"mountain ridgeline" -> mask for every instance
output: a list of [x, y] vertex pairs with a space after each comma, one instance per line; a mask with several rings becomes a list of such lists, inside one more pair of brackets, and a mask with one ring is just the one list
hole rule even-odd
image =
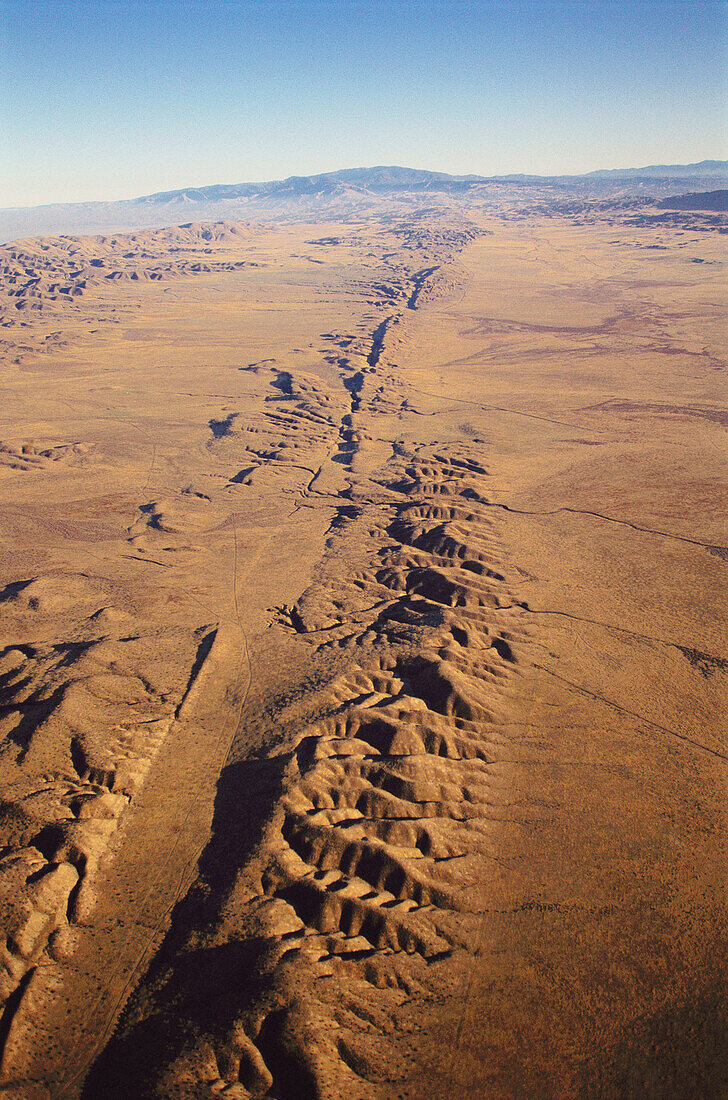
[[392, 166], [357, 168], [259, 183], [221, 184], [160, 192], [128, 200], [63, 204], [0, 210], [0, 241], [52, 233], [84, 234], [162, 226], [191, 220], [268, 221], [354, 219], [373, 214], [408, 214], [432, 206], [491, 210], [498, 207], [582, 200], [665, 200], [673, 196], [728, 187], [728, 161], [705, 160], [700, 163], [598, 171], [578, 176], [542, 176], [518, 174], [492, 176], [458, 175]]

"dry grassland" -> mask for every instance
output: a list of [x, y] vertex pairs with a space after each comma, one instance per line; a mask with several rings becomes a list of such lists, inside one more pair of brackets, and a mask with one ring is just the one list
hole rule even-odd
[[728, 380], [724, 249], [718, 232], [527, 218], [468, 221], [454, 214], [331, 225], [186, 227], [110, 237], [19, 242], [0, 251], [0, 328], [4, 401], [0, 413], [0, 724], [0, 906], [7, 938], [1, 957], [3, 1098], [452, 1098], [717, 1098], [726, 1095], [726, 632]]

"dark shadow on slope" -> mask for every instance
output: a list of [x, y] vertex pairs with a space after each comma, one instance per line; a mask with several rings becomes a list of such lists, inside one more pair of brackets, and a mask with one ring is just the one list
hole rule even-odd
[[[229, 765], [220, 774], [215, 802], [211, 838], [199, 862], [200, 878], [173, 910], [170, 930], [123, 1014], [114, 1036], [92, 1068], [82, 1094], [84, 1100], [126, 1100], [131, 1095], [143, 1100], [169, 1095], [160, 1074], [187, 1048], [193, 1047], [197, 1036], [223, 1033], [244, 1007], [259, 995], [261, 983], [267, 981], [260, 965], [264, 954], [270, 950], [270, 940], [255, 934], [255, 928], [246, 929], [246, 938], [221, 945], [204, 943], [219, 921], [221, 900], [231, 893], [241, 869], [258, 845], [271, 811], [281, 796], [287, 756], [265, 760], [250, 760]], [[149, 988], [153, 990], [154, 1014], [151, 1018], [144, 1013]], [[193, 951], [183, 947], [192, 940], [203, 945]]]

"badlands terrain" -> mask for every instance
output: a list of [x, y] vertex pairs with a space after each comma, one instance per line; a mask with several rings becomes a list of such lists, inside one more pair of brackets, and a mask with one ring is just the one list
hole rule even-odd
[[725, 214], [578, 202], [570, 207], [428, 208], [311, 224], [199, 223], [106, 236], [21, 239], [0, 248], [1, 779], [2, 1097], [15, 1100], [254, 1097], [280, 1100], [668, 1098], [728, 1096], [726, 904], [728, 371], [725, 317]]

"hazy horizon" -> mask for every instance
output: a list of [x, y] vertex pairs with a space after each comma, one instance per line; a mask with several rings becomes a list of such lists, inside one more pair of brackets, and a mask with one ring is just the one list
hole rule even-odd
[[[223, 180], [209, 181], [205, 184], [183, 185], [178, 188], [159, 189], [141, 194], [125, 195], [103, 198], [90, 198], [83, 200], [30, 204], [23, 206], [0, 207], [3, 213], [10, 213], [14, 211], [39, 209], [48, 206], [110, 204], [131, 202], [165, 194], [219, 187], [265, 186], [297, 179], [315, 178], [319, 176], [334, 176], [349, 171], [372, 172], [382, 168], [431, 173], [435, 175], [452, 175], [452, 178], [480, 177], [481, 173], [469, 172], [451, 174], [438, 169], [405, 165], [350, 165], [317, 173], [293, 173], [288, 176], [265, 180]], [[602, 172], [637, 172], [641, 169], [650, 170], [661, 165], [621, 166], [607, 166], [588, 170], [584, 173], [574, 174], [574, 178]], [[540, 173], [508, 173], [496, 173], [483, 179], [522, 175], [539, 179]], [[715, 157], [706, 157], [692, 164], [713, 163], [728, 164], [728, 162]], [[672, 162], [663, 162], [665, 168], [691, 167], [691, 164], [682, 165]], [[560, 179], [558, 174], [540, 177], [546, 179]], [[710, 185], [711, 177], [706, 175], [706, 188]], [[564, 174], [565, 179], [571, 174]]]
[[728, 478], [724, 458], [728, 418], [726, 0], [41, 0], [0, 0], [0, 63], [5, 73], [0, 180], [0, 518], [0, 915], [0, 1097], [31, 1100], [626, 1100], [724, 1096], [728, 1062], [727, 737]]
[[489, 0], [474, 4], [421, 0], [405, 4], [349, 0], [207, 5], [164, 0], [148, 3], [51, 0], [32, 14], [21, 0], [7, 0], [0, 13], [0, 45], [6, 82], [4, 171], [0, 174], [0, 208], [130, 199], [157, 192], [226, 182], [269, 181], [333, 171], [356, 164], [403, 165], [459, 175], [566, 175], [660, 163], [691, 163], [719, 157], [726, 147], [724, 60], [728, 38], [725, 6], [710, 0], [688, 5], [676, 0], [617, 0], [613, 3], [525, 3]]

